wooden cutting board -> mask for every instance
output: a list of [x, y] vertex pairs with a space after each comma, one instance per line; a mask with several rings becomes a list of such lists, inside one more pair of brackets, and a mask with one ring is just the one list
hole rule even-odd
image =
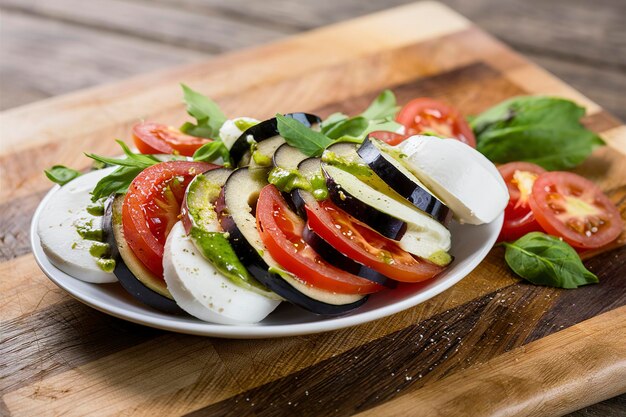
[[335, 111], [358, 113], [383, 88], [393, 88], [401, 103], [418, 96], [430, 96], [450, 102], [467, 114], [475, 114], [510, 96], [521, 94], [551, 94], [572, 99], [587, 107], [586, 126], [602, 135], [610, 145], [598, 150], [576, 171], [600, 184], [625, 215], [626, 204], [626, 128], [596, 104], [494, 40], [460, 16], [440, 4], [425, 1], [320, 29], [270, 45], [221, 56], [206, 62], [99, 87], [4, 112], [0, 120], [2, 129], [0, 207], [0, 335], [1, 415], [75, 415], [96, 414], [151, 415], [350, 415], [362, 412], [369, 415], [559, 415], [626, 392], [626, 249], [621, 244], [586, 261], [586, 265], [600, 277], [600, 284], [570, 291], [528, 285], [514, 278], [502, 260], [503, 252], [497, 247], [475, 271], [457, 285], [426, 303], [376, 322], [323, 334], [271, 340], [222, 340], [169, 333], [118, 320], [80, 304], [50, 282], [37, 267], [28, 245], [27, 228], [36, 205], [50, 186], [41, 170], [57, 163], [86, 168], [90, 161], [81, 153], [117, 154], [114, 138], [128, 138], [130, 125], [143, 118], [178, 125], [186, 118], [178, 83], [184, 82], [216, 99], [228, 114], [264, 118], [278, 112], [309, 111], [325, 116]]

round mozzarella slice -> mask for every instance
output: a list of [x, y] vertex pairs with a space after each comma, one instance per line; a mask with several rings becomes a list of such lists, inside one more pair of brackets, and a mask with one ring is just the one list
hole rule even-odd
[[165, 247], [163, 260], [164, 276], [168, 289], [181, 308], [193, 316], [205, 321], [222, 324], [242, 324], [255, 323], [261, 321], [277, 307], [280, 301], [266, 297], [238, 286], [222, 275], [210, 262], [206, 260], [196, 248], [191, 239], [186, 235], [182, 222], [177, 222], [168, 236]]
[[90, 249], [96, 242], [92, 240], [84, 239], [78, 233], [77, 226], [83, 225], [95, 230], [101, 229], [103, 217], [90, 215], [86, 210], [91, 201], [91, 192], [100, 179], [112, 172], [116, 168], [108, 168], [89, 172], [75, 179], [58, 189], [49, 199], [40, 217], [38, 227], [38, 234], [40, 238], [42, 249], [53, 265], [67, 274], [83, 281], [94, 283], [108, 283], [118, 281], [113, 273], [102, 270], [97, 263], [97, 259], [90, 254]]
[[439, 198], [452, 210], [455, 216], [461, 223], [478, 224], [488, 223], [494, 220], [506, 207], [509, 197], [506, 185], [496, 167], [485, 157], [473, 148], [457, 140], [451, 139], [442, 139], [430, 136], [412, 136], [397, 146], [403, 155], [407, 155], [401, 159], [407, 168], [414, 174]]
[[259, 122], [259, 120], [253, 118], [247, 117], [238, 117], [240, 118], [230, 119], [225, 121], [219, 131], [219, 136], [222, 141], [227, 148], [230, 149], [243, 132], [236, 124], [238, 122], [243, 122], [247, 124], [255, 124]]

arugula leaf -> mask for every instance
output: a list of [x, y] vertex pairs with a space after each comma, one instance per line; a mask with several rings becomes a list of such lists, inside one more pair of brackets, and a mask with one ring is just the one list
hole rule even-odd
[[120, 167], [101, 179], [96, 185], [92, 193], [92, 201], [96, 201], [101, 198], [106, 197], [113, 193], [121, 194], [126, 192], [130, 184], [138, 174], [146, 168], [161, 162], [161, 161], [151, 155], [145, 155], [132, 152], [124, 142], [117, 140], [116, 142], [120, 145], [127, 158], [122, 159], [105, 157], [93, 154], [85, 154], [90, 158], [96, 161], [110, 165], [116, 165]]
[[98, 162], [108, 165], [113, 165], [133, 167], [139, 167], [146, 168], [160, 161], [151, 155], [137, 154], [132, 152], [125, 143], [119, 140], [115, 140], [122, 148], [126, 156], [125, 159], [112, 158], [91, 154], [84, 153], [86, 156]]
[[586, 129], [580, 122], [580, 118], [585, 115], [585, 110], [570, 100], [540, 96], [520, 96], [505, 101], [489, 109], [469, 122], [477, 138], [477, 149], [493, 162], [502, 163], [514, 161], [526, 161], [535, 163], [549, 170], [561, 170], [571, 168], [583, 162], [594, 149], [605, 144], [598, 135]]
[[221, 157], [224, 162], [224, 167], [231, 167], [232, 163], [229, 150], [226, 147], [223, 142], [219, 141], [214, 141], [205, 144], [196, 150], [193, 155], [193, 160], [196, 161], [213, 162], [217, 159]]
[[396, 98], [393, 92], [387, 89], [380, 93], [377, 97], [361, 115], [363, 117], [369, 120], [391, 119], [395, 117], [400, 107], [397, 104]]
[[209, 98], [193, 90], [188, 86], [181, 84], [184, 94], [184, 101], [187, 106], [187, 110], [188, 114], [196, 119], [197, 123], [187, 122], [181, 126], [180, 130], [184, 133], [198, 137], [211, 138], [217, 138], [220, 128], [227, 119], [216, 103]]
[[580, 286], [599, 282], [597, 276], [586, 269], [575, 250], [565, 242], [555, 237], [539, 232], [531, 232], [512, 243], [502, 243], [506, 248], [505, 259], [510, 268], [518, 275], [534, 284], [563, 288], [576, 288]]
[[81, 175], [79, 171], [66, 167], [62, 165], [55, 165], [48, 169], [49, 170], [44, 170], [46, 177], [53, 182], [60, 185], [64, 185]]
[[320, 156], [324, 149], [333, 142], [333, 141], [322, 133], [311, 129], [294, 119], [286, 117], [280, 114], [276, 114], [278, 132], [285, 139], [288, 144], [297, 148], [308, 156]]

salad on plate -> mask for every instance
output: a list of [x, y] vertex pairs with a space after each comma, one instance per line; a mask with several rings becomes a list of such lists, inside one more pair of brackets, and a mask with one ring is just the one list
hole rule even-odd
[[[570, 288], [598, 281], [595, 276], [584, 268], [576, 252], [601, 247], [615, 239], [624, 227], [618, 211], [596, 185], [574, 173], [553, 171], [570, 168], [585, 159], [603, 141], [580, 125], [580, 115], [566, 106], [579, 107], [563, 99], [519, 97], [501, 104], [468, 121], [454, 108], [430, 98], [416, 98], [400, 109], [392, 92], [386, 89], [359, 115], [332, 114], [325, 119], [303, 112], [280, 114], [263, 121], [248, 117], [227, 118], [212, 100], [183, 85], [188, 112], [195, 120], [178, 128], [142, 120], [131, 129], [135, 151], [119, 140], [124, 156], [116, 158], [87, 154], [95, 163], [86, 174], [57, 164], [45, 174], [60, 186], [48, 196], [38, 218], [37, 231], [44, 254], [55, 267], [74, 278], [95, 284], [118, 283], [137, 300], [161, 312], [190, 315], [207, 322], [230, 325], [259, 323], [285, 301], [320, 316], [341, 316], [361, 307], [374, 294], [434, 279], [453, 264], [451, 222], [473, 225], [488, 224], [505, 212], [505, 222], [500, 237], [506, 248], [505, 259], [516, 274], [535, 283]], [[545, 135], [537, 111], [551, 111], [557, 121], [568, 126], [575, 148], [552, 143]], [[545, 146], [556, 146], [559, 150], [544, 158]]]

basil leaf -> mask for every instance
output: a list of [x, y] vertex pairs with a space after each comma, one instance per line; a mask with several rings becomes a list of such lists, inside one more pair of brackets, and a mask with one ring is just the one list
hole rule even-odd
[[286, 117], [280, 114], [276, 114], [278, 132], [286, 141], [290, 145], [297, 148], [308, 156], [320, 156], [325, 148], [332, 143], [332, 140], [320, 132], [315, 131], [311, 129], [294, 119]]
[[348, 117], [348, 116], [342, 113], [333, 113], [326, 119], [320, 124], [320, 128], [321, 132], [325, 134], [337, 124], [349, 118]]
[[99, 181], [92, 192], [92, 201], [97, 201], [98, 199], [107, 197], [112, 194], [122, 194], [127, 192], [128, 188], [137, 175], [142, 172], [144, 168], [128, 166], [121, 166]]
[[506, 247], [505, 259], [510, 268], [518, 275], [534, 284], [562, 288], [576, 288], [580, 286], [599, 282], [597, 276], [586, 269], [575, 250], [561, 239], [539, 232], [531, 232], [512, 243], [502, 243]]
[[535, 163], [549, 170], [561, 170], [571, 168], [581, 163], [598, 147], [604, 145], [604, 141], [596, 134], [588, 130], [580, 123], [580, 119], [585, 113], [584, 109], [573, 102], [565, 99], [539, 96], [522, 96], [507, 100], [489, 109], [470, 121], [477, 139], [477, 149], [493, 162], [500, 163], [515, 161], [526, 161]]
[[194, 152], [193, 156], [193, 160], [196, 161], [213, 162], [217, 159], [221, 157], [223, 159], [225, 167], [231, 167], [232, 163], [229, 151], [226, 147], [223, 142], [219, 141], [213, 141], [203, 145]]
[[394, 93], [390, 90], [384, 90], [370, 105], [361, 115], [363, 117], [369, 120], [374, 120], [395, 118], [396, 114], [399, 109]]
[[66, 167], [62, 165], [55, 165], [48, 169], [49, 170], [44, 170], [46, 177], [53, 182], [60, 185], [64, 185], [81, 175], [79, 171]]
[[126, 156], [124, 159], [115, 158], [111, 158], [94, 154], [84, 154], [88, 157], [99, 163], [111, 166], [111, 165], [126, 166], [131, 167], [146, 168], [160, 161], [151, 155], [137, 154], [132, 152], [125, 143], [119, 140], [115, 140], [122, 148]]
[[350, 118], [338, 122], [333, 125], [324, 133], [328, 138], [333, 139], [338, 139], [339, 137], [346, 136], [358, 137], [368, 128], [370, 124], [369, 120], [363, 117], [359, 116], [359, 117]]
[[188, 122], [182, 125], [180, 130], [184, 133], [199, 137], [210, 138], [214, 138], [218, 136], [219, 130], [223, 124], [227, 119], [216, 103], [209, 98], [195, 91], [183, 84], [181, 84], [184, 94], [184, 101], [187, 106], [187, 111], [189, 115], [196, 119], [197, 123], [195, 124]]

